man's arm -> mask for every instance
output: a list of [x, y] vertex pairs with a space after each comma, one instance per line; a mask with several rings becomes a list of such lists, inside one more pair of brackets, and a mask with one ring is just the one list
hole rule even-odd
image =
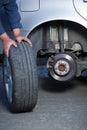
[[17, 46], [15, 42], [15, 41], [12, 40], [5, 31], [2, 25], [1, 20], [0, 22], [0, 38], [2, 41], [3, 48], [6, 55], [8, 56], [9, 54], [9, 50], [11, 45], [15, 46], [16, 48]]
[[21, 18], [19, 12], [18, 11], [18, 7], [16, 3], [16, 0], [9, 0], [9, 2], [10, 3], [6, 4], [5, 9], [6, 14], [7, 13], [9, 20], [9, 21], [11, 25], [12, 31], [13, 29], [13, 33], [15, 37], [15, 39], [19, 42], [21, 42], [23, 40], [29, 43], [31, 47], [32, 45], [32, 44], [30, 40], [26, 37], [22, 36], [21, 33], [20, 29], [22, 26], [20, 22]]
[[19, 12], [18, 11], [18, 7], [16, 3], [16, 0], [9, 0], [9, 3], [5, 5], [4, 9], [5, 7], [5, 11], [8, 17], [12, 30], [16, 28], [21, 28], [22, 26], [20, 22], [21, 18]]
[[[9, 19], [10, 24], [13, 31], [13, 33], [15, 37], [15, 39], [19, 42], [23, 41], [23, 40], [29, 43], [31, 47], [32, 45], [32, 44], [30, 40], [26, 37], [22, 36], [21, 34], [20, 27], [21, 29], [20, 19], [21, 19], [19, 14], [18, 9], [16, 2], [16, 0], [9, 0], [9, 4], [8, 2], [4, 7], [6, 13]], [[7, 56], [9, 56], [9, 50], [12, 45], [15, 47], [17, 47], [16, 42], [11, 39], [7, 34], [7, 33], [3, 31], [3, 32], [0, 36], [0, 38], [2, 41], [4, 51]], [[0, 29], [1, 31], [1, 27]]]

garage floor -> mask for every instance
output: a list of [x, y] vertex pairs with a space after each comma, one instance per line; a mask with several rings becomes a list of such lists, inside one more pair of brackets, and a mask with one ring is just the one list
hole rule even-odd
[[0, 81], [0, 130], [44, 130], [87, 130], [87, 83], [86, 79], [78, 78], [80, 79], [73, 79], [70, 83], [66, 84], [62, 84], [62, 85], [55, 81], [55, 80], [48, 78], [46, 70], [44, 67], [40, 66], [39, 68], [38, 66], [39, 87], [39, 91], [38, 102], [36, 107], [33, 112], [29, 113], [18, 114], [14, 114], [10, 113], [8, 108], [7, 103], [5, 96], [3, 85], [2, 74], [2, 70], [0, 70], [0, 76], [1, 74]]

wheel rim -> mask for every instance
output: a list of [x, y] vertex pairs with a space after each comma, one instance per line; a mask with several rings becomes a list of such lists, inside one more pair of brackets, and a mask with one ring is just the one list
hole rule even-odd
[[11, 68], [8, 60], [7, 57], [4, 61], [4, 79], [5, 87], [7, 98], [10, 104], [12, 101], [12, 89], [13, 91], [12, 86], [13, 82], [12, 84], [12, 79]]

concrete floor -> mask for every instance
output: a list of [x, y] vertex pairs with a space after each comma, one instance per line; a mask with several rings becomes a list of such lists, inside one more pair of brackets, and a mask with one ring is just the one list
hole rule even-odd
[[42, 70], [45, 70], [40, 67], [39, 67], [38, 71], [39, 81], [39, 91], [38, 102], [36, 107], [33, 112], [29, 113], [15, 114], [10, 113], [7, 106], [7, 102], [5, 96], [3, 85], [2, 74], [2, 73], [0, 70], [1, 75], [0, 80], [0, 130], [87, 130], [87, 83], [86, 79], [80, 79], [82, 78], [77, 79], [73, 79], [70, 83], [61, 85], [54, 80], [47, 77], [46, 72]]

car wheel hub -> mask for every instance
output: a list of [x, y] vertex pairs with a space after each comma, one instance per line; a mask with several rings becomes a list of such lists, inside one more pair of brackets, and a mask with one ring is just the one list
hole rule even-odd
[[54, 67], [55, 71], [58, 75], [63, 76], [67, 74], [68, 74], [68, 73], [70, 70], [70, 66], [68, 62], [64, 60], [60, 60], [58, 61], [57, 61]]
[[70, 54], [63, 53], [59, 53], [59, 54], [54, 55], [56, 56], [49, 57], [49, 58], [47, 62], [47, 66], [50, 76], [59, 81], [67, 81], [71, 79], [76, 75], [76, 71], [77, 67], [75, 60], [75, 57]]

